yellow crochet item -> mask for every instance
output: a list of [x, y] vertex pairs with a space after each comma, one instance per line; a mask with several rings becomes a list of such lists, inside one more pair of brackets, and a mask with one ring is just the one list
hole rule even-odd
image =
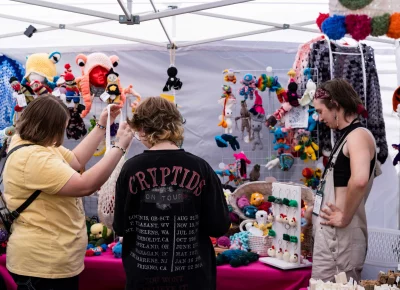
[[300, 238], [301, 243], [304, 242], [304, 233], [301, 233]]
[[26, 65], [26, 71], [25, 78], [29, 78], [29, 75], [34, 72], [46, 78], [50, 81], [52, 82], [54, 77], [58, 74], [57, 73], [56, 64], [54, 60], [51, 56], [54, 55], [58, 55], [60, 56], [62, 54], [56, 53], [49, 54], [45, 53], [37, 53], [31, 55], [27, 58]]

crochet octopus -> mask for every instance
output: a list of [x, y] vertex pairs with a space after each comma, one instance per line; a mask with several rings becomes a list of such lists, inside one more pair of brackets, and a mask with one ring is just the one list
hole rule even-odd
[[[110, 70], [118, 65], [119, 58], [117, 56], [113, 55], [109, 57], [102, 53], [93, 53], [88, 55], [80, 54], [76, 56], [76, 64], [81, 67], [82, 76], [76, 79], [80, 91], [86, 108], [82, 111], [81, 116], [83, 118], [90, 112], [92, 105], [93, 97], [98, 97], [105, 92], [107, 85], [107, 75]], [[118, 78], [118, 88], [121, 94], [120, 97], [120, 105], [122, 106], [126, 101], [125, 91], [122, 87]]]
[[244, 96], [244, 98], [246, 101], [249, 96], [251, 101], [252, 99], [253, 101], [254, 93], [254, 92], [257, 87], [257, 79], [251, 74], [246, 74], [240, 82], [243, 86], [242, 87], [239, 91], [240, 96]]

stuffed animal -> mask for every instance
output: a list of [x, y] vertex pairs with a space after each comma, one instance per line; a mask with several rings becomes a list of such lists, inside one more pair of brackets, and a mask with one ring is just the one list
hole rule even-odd
[[256, 114], [258, 115], [253, 115], [251, 116], [252, 122], [251, 124], [253, 137], [253, 144], [252, 148], [253, 152], [255, 150], [257, 146], [261, 151], [263, 148], [263, 142], [262, 144], [260, 133], [262, 129], [262, 126], [265, 121], [265, 115], [261, 114]]
[[64, 76], [66, 88], [66, 101], [67, 103], [71, 103], [71, 101], [73, 101], [76, 109], [77, 106], [80, 102], [80, 93], [77, 84], [75, 80], [75, 76], [71, 73], [67, 72]]
[[116, 245], [112, 247], [112, 253], [113, 253], [115, 258], [122, 258], [122, 243], [119, 241]]
[[50, 92], [56, 87], [56, 83], [58, 79], [56, 65], [61, 58], [61, 53], [57, 52], [53, 52], [49, 54], [45, 53], [38, 53], [30, 55], [27, 58], [25, 66], [26, 68], [24, 77], [21, 82], [22, 85], [26, 85], [31, 83], [36, 80], [40, 83]]
[[217, 146], [222, 148], [227, 147], [228, 147], [229, 144], [234, 151], [235, 151], [238, 149], [240, 149], [240, 145], [238, 141], [237, 140], [237, 136], [233, 136], [229, 134], [221, 134], [223, 135], [219, 135], [215, 136], [215, 140], [217, 144]]
[[283, 258], [283, 252], [282, 248], [279, 248], [277, 252], [276, 253], [276, 258], [280, 260], [284, 259]]
[[112, 242], [112, 231], [105, 226], [101, 223], [96, 223], [91, 226], [90, 231], [89, 240], [89, 244], [91, 244], [97, 247], [103, 244], [107, 244]]
[[258, 210], [255, 206], [249, 205], [250, 206], [246, 206], [243, 208], [243, 212], [246, 217], [251, 218], [255, 218], [255, 215]]
[[119, 74], [115, 72], [114, 71], [112, 67], [109, 72], [106, 75], [107, 81], [106, 92], [109, 96], [106, 101], [110, 104], [115, 103], [115, 104], [119, 104], [121, 100], [120, 99], [121, 93], [119, 89]]
[[30, 83], [30, 86], [36, 95], [36, 96], [40, 96], [45, 94], [49, 94], [51, 91], [44, 85], [38, 80], [35, 80]]
[[286, 101], [293, 107], [297, 107], [300, 105], [299, 102], [299, 98], [297, 93], [298, 85], [293, 81], [291, 81], [288, 86], [287, 97]]
[[400, 104], [400, 85], [395, 91], [393, 94], [392, 100], [392, 104], [393, 110], [394, 112], [398, 112], [399, 113], [397, 109], [398, 109], [398, 105]]
[[319, 116], [315, 109], [316, 108], [312, 108], [308, 110], [309, 116], [308, 120], [308, 124], [307, 131], [311, 132], [314, 131], [317, 125], [318, 119], [319, 121]]
[[254, 222], [254, 226], [259, 229], [263, 232], [263, 236], [267, 236], [269, 231], [272, 227], [272, 224], [268, 223], [268, 215], [266, 211], [260, 210], [256, 212], [255, 216], [256, 222]]
[[282, 120], [284, 116], [285, 116], [287, 112], [289, 112], [292, 108], [291, 104], [288, 102], [284, 102], [281, 107], [274, 112], [273, 115], [274, 116], [276, 120]]
[[228, 237], [224, 236], [223, 236], [217, 239], [217, 245], [219, 248], [228, 249], [229, 249], [229, 248], [231, 244], [230, 239]]
[[320, 181], [321, 173], [321, 169], [317, 168], [315, 171], [312, 169], [307, 167], [302, 170], [302, 174], [304, 178], [300, 180], [307, 186], [313, 189], [316, 189], [318, 186]]
[[239, 152], [241, 153], [237, 153], [233, 154], [234, 157], [236, 161], [236, 165], [237, 173], [241, 178], [246, 179], [247, 177], [247, 165], [250, 164], [251, 164], [251, 162], [247, 157], [243, 151]]
[[289, 259], [289, 262], [292, 263], [297, 263], [298, 261], [298, 254], [294, 253], [296, 254], [291, 255]]
[[392, 147], [397, 150], [399, 151], [396, 155], [394, 159], [393, 160], [393, 166], [396, 166], [400, 161], [400, 144], [392, 144]]
[[256, 98], [253, 107], [248, 111], [254, 115], [258, 114], [262, 114], [265, 115], [265, 111], [263, 107], [262, 100], [262, 99], [257, 90], [256, 89], [255, 94]]
[[242, 97], [243, 95], [246, 101], [248, 97], [251, 100], [253, 100], [254, 92], [257, 87], [257, 81], [256, 77], [251, 74], [246, 74], [243, 78], [240, 83], [243, 85], [242, 88], [239, 89], [239, 93]]
[[225, 109], [222, 115], [219, 116], [219, 120], [222, 121], [217, 125], [222, 127], [225, 128], [225, 133], [228, 134], [232, 134], [233, 132], [233, 123], [232, 119], [233, 117], [233, 113], [231, 109], [225, 108]]
[[237, 205], [240, 209], [244, 209], [245, 207], [250, 205], [250, 203], [247, 197], [245, 196], [247, 195], [244, 195], [240, 197], [237, 200]]
[[299, 151], [300, 155], [300, 159], [305, 161], [306, 162], [310, 159], [314, 161], [316, 160], [316, 151], [320, 150], [319, 149], [319, 146], [315, 143], [312, 140], [308, 131], [300, 131], [301, 129], [299, 131], [299, 145], [295, 146], [294, 151]]
[[277, 127], [273, 130], [270, 131], [274, 134], [274, 138], [273, 142], [274, 146], [274, 150], [276, 150], [281, 151], [290, 149], [290, 145], [289, 147], [286, 143], [286, 138], [288, 134], [280, 127]]
[[173, 66], [172, 66], [167, 69], [168, 79], [163, 89], [164, 92], [169, 91], [172, 89], [179, 90], [181, 89], [183, 84], [177, 76], [178, 72], [177, 68]]
[[265, 125], [267, 128], [272, 129], [277, 123], [277, 118], [276, 120], [275, 116], [271, 115], [272, 116], [269, 116], [265, 123]]
[[258, 181], [260, 177], [260, 166], [259, 164], [255, 164], [251, 172], [250, 173], [250, 181]]
[[304, 92], [302, 97], [299, 101], [300, 105], [302, 106], [306, 106], [312, 104], [315, 95], [316, 89], [316, 85], [312, 80], [312, 79], [307, 80], [306, 89]]
[[255, 192], [256, 193], [252, 193], [250, 199], [250, 204], [257, 207], [264, 201], [264, 197], [261, 193]]
[[216, 263], [217, 265], [221, 265], [229, 263], [232, 267], [237, 267], [245, 265], [248, 265], [249, 263], [257, 261], [259, 259], [259, 255], [255, 253], [251, 252], [248, 252], [240, 250], [228, 250], [219, 254], [216, 258]]
[[85, 256], [89, 257], [94, 256], [99, 256], [108, 249], [106, 244], [102, 244], [97, 246], [95, 246], [92, 244], [88, 244], [87, 249], [85, 255]]
[[237, 121], [241, 119], [241, 124], [242, 140], [244, 140], [244, 134], [245, 128], [247, 132], [250, 139], [251, 133], [251, 117], [250, 113], [247, 108], [247, 104], [245, 100], [244, 99], [241, 103], [240, 117], [236, 117], [235, 119], [236, 125], [236, 129], [238, 129], [237, 125]]
[[26, 103], [29, 104], [32, 100], [33, 102], [35, 94], [34, 92], [30, 86], [28, 84], [22, 85], [21, 84], [16, 77], [11, 77], [9, 81], [9, 82], [11, 86], [17, 94], [23, 94], [25, 97]]
[[224, 77], [224, 81], [227, 82], [233, 82], [231, 83], [236, 84], [236, 78], [235, 73], [233, 69], [226, 69], [223, 71]]
[[275, 247], [272, 245], [271, 248], [268, 248], [267, 253], [268, 256], [271, 257], [275, 257], [276, 253]]

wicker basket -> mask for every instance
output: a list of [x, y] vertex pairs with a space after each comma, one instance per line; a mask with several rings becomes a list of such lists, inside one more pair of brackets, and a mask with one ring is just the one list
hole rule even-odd
[[[246, 183], [240, 186], [235, 190], [233, 194], [229, 196], [228, 201], [231, 206], [232, 206], [233, 212], [237, 214], [241, 219], [249, 219], [244, 214], [237, 204], [237, 199], [244, 195], [250, 200], [251, 195], [255, 192], [261, 193], [266, 201], [272, 193], [272, 181], [258, 181]], [[311, 189], [301, 184], [289, 182], [285, 182], [284, 184], [295, 185], [301, 187], [301, 191], [302, 199], [308, 204], [313, 204], [314, 196], [313, 198], [313, 193]]]
[[[254, 236], [250, 234], [248, 237], [249, 241], [249, 247], [252, 253], [253, 252], [259, 254], [259, 256], [268, 256], [267, 251], [268, 253], [268, 248], [272, 247], [273, 238], [272, 238], [268, 236]], [[243, 221], [240, 225], [240, 229], [241, 231], [245, 231], [243, 228], [245, 224], [249, 222], [253, 223], [255, 220], [252, 219], [248, 219]]]

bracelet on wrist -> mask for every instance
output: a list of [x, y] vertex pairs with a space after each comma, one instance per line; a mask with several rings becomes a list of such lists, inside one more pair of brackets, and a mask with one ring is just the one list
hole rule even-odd
[[96, 123], [96, 127], [97, 127], [104, 130], [106, 129], [106, 127], [101, 125], [97, 122]]
[[121, 146], [113, 145], [112, 148], [117, 148], [119, 149], [124, 153], [122, 154], [126, 154], [126, 150], [120, 147]]

